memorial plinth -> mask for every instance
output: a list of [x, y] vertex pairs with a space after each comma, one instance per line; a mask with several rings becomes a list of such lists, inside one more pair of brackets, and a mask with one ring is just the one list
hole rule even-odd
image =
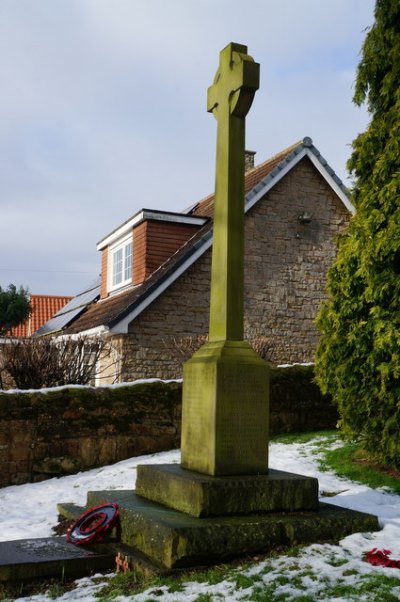
[[269, 387], [269, 375], [267, 365], [245, 341], [226, 341], [222, 342], [210, 342], [201, 347], [184, 366], [183, 379], [182, 433], [181, 442], [181, 463], [183, 468], [211, 475], [249, 475], [266, 474], [268, 469]]
[[254, 513], [308, 511], [318, 510], [318, 479], [270, 469], [268, 474], [261, 475], [232, 476], [214, 477], [187, 470], [178, 465], [139, 465], [136, 484], [136, 494], [153, 501], [195, 517], [204, 517], [238, 515]]

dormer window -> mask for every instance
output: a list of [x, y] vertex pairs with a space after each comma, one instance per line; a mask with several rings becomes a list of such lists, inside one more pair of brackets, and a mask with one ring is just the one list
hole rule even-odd
[[140, 285], [156, 270], [175, 253], [210, 219], [204, 216], [195, 216], [184, 213], [161, 212], [153, 210], [143, 209], [121, 225], [97, 243], [97, 249], [102, 252], [102, 275], [100, 299], [104, 299], [109, 295], [122, 290], [129, 285], [136, 286]]
[[112, 291], [132, 282], [132, 234], [109, 247], [109, 290]]

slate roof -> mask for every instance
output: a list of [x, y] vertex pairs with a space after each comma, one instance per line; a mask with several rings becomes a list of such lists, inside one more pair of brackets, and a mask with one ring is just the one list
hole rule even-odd
[[134, 288], [130, 288], [123, 292], [116, 294], [88, 307], [87, 311], [83, 314], [65, 330], [65, 334], [76, 333], [80, 332], [100, 326], [105, 325], [111, 328], [133, 310], [143, 297], [148, 297], [161, 285], [166, 281], [171, 272], [179, 268], [190, 255], [194, 254], [207, 237], [211, 240], [212, 232], [212, 224], [209, 222], [198, 231], [198, 232], [161, 266], [142, 284]]
[[73, 298], [70, 296], [60, 296], [38, 295], [32, 294], [30, 297], [32, 312], [30, 316], [25, 322], [10, 330], [9, 336], [18, 337], [26, 337], [30, 336], [52, 317], [59, 310]]
[[[64, 330], [65, 334], [82, 332], [102, 326], [115, 332], [127, 332], [127, 320], [131, 321], [155, 298], [202, 254], [212, 245], [212, 223], [211, 218], [199, 231], [149, 277], [143, 284], [114, 295], [91, 305]], [[334, 171], [313, 144], [311, 138], [306, 137], [259, 165], [249, 170], [245, 175], [245, 207], [246, 211], [274, 185], [299, 160], [307, 155], [335, 189], [348, 209], [354, 213], [354, 209], [347, 197], [348, 191]], [[214, 193], [189, 208], [186, 214], [213, 218]]]

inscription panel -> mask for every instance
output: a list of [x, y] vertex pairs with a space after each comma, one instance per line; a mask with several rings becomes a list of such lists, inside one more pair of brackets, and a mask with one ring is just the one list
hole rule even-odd
[[242, 474], [267, 473], [268, 465], [268, 389], [267, 370], [265, 366], [242, 365], [231, 366], [223, 365], [220, 375], [221, 382], [217, 418], [217, 464], [224, 473], [231, 465], [233, 473]]
[[212, 475], [239, 475], [266, 474], [268, 470], [268, 418], [269, 414], [268, 399], [269, 386], [268, 379], [268, 367], [254, 352], [248, 345], [227, 342], [220, 345], [216, 343], [210, 343], [204, 346], [184, 367], [182, 423], [182, 467]]
[[183, 400], [182, 413], [182, 425], [181, 458], [182, 466], [191, 469], [212, 474], [215, 455], [215, 388], [216, 384], [215, 365], [190, 362], [184, 366]]

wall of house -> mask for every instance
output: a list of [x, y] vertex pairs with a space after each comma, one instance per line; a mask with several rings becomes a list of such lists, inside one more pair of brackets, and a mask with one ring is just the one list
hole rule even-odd
[[147, 271], [146, 276], [150, 275], [172, 255], [199, 230], [199, 226], [195, 225], [154, 221], [149, 220], [147, 227], [147, 244], [146, 265]]
[[[314, 322], [321, 301], [325, 298], [326, 273], [336, 253], [336, 237], [348, 223], [351, 214], [306, 157], [262, 199], [247, 213], [245, 231], [245, 332], [248, 339], [266, 338], [269, 349], [269, 359], [275, 364], [313, 361], [318, 335]], [[211, 253], [210, 249], [131, 324], [128, 335], [115, 335], [114, 339], [122, 347], [121, 380], [129, 380], [145, 377], [173, 378], [181, 375], [179, 355], [176, 350], [179, 339], [208, 333]], [[303, 224], [297, 219], [305, 211], [312, 214], [311, 224]]]
[[[184, 224], [173, 222], [165, 222], [149, 220], [145, 220], [135, 227], [132, 232], [133, 250], [132, 275], [132, 284], [137, 285], [143, 283], [146, 278], [160, 266], [187, 241], [194, 235], [199, 228], [199, 225]], [[108, 296], [108, 262], [109, 258], [108, 247], [102, 250], [101, 271], [102, 276], [101, 281], [100, 298], [103, 299]]]
[[133, 246], [134, 250], [133, 261], [133, 284], [140, 284], [184, 244], [188, 240], [194, 235], [200, 226], [195, 225], [147, 220], [135, 228], [133, 233], [134, 241]]

